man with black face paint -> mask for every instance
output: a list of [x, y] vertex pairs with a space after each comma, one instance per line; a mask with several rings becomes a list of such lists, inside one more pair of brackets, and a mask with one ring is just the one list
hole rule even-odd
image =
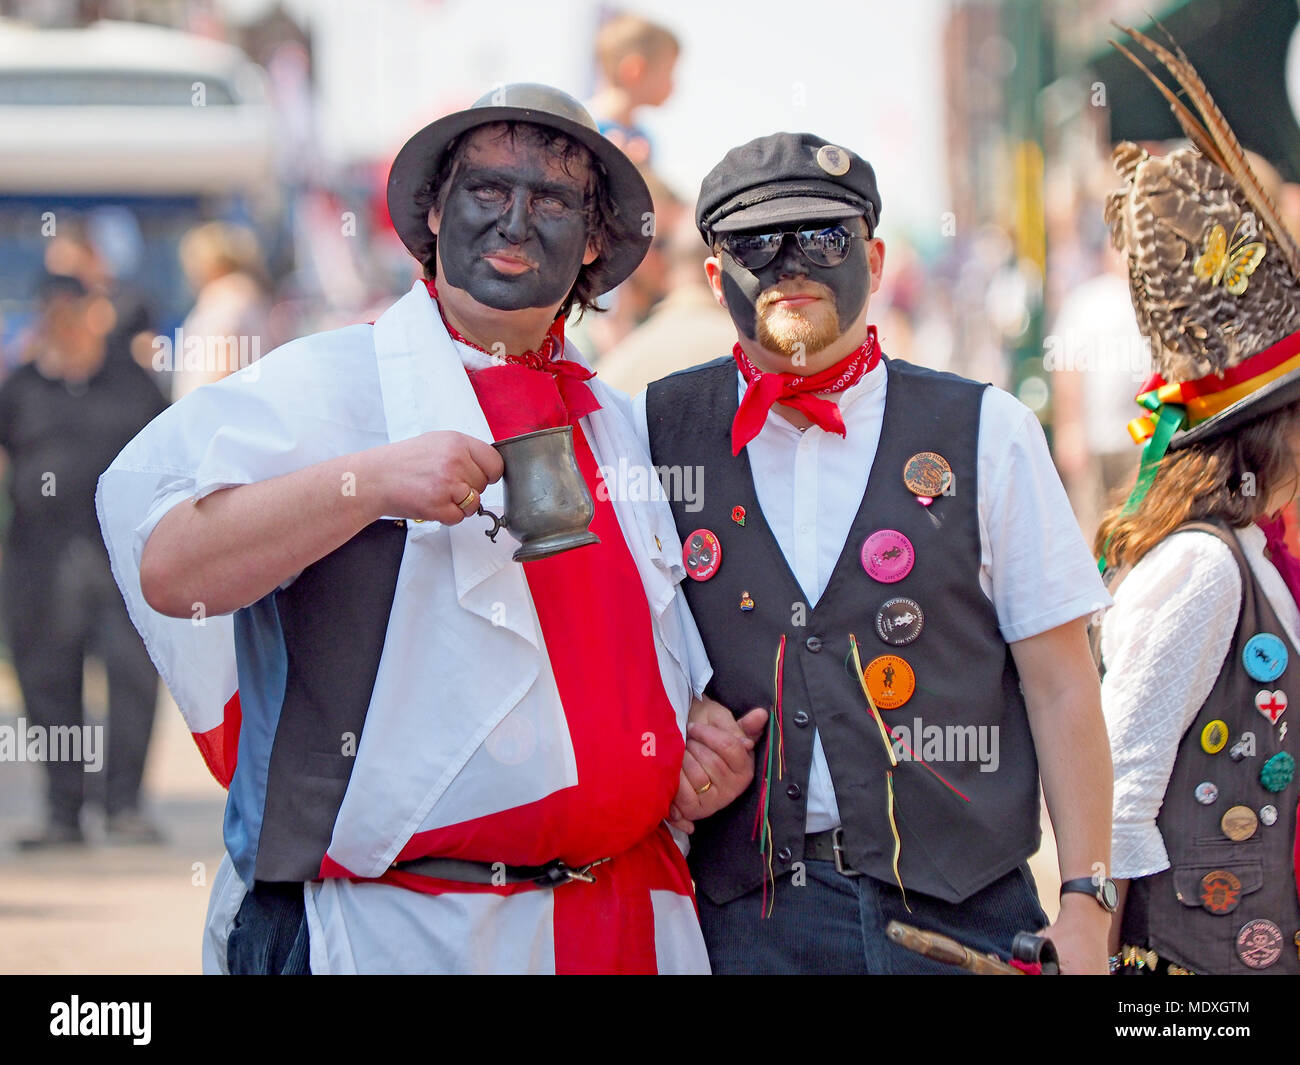
[[[693, 834], [690, 860], [714, 972], [955, 972], [903, 949], [885, 935], [891, 918], [954, 937], [977, 950], [1009, 955], [1014, 934], [1047, 924], [1025, 860], [1039, 847], [1039, 772], [1056, 834], [1063, 888], [1059, 919], [1049, 929], [1067, 972], [1105, 972], [1111, 769], [1085, 624], [1108, 601], [1032, 413], [1001, 390], [885, 357], [867, 311], [884, 269], [885, 247], [875, 233], [882, 206], [872, 167], [853, 152], [809, 134], [781, 133], [735, 148], [704, 178], [696, 222], [713, 255], [704, 263], [709, 282], [740, 334], [732, 355], [653, 383], [636, 408], [655, 465], [703, 468], [703, 508], [672, 504], [690, 578], [685, 590], [714, 670], [707, 692], [725, 707], [771, 707], [754, 781], [739, 799], [717, 814], [676, 806], [673, 816]], [[707, 787], [713, 761], [691, 749], [683, 770], [697, 791]], [[725, 713], [711, 703], [692, 712], [726, 731]]]
[[[176, 404], [127, 447], [99, 483], [100, 516], [122, 592], [212, 771], [228, 788], [225, 861], [214, 882], [204, 954], [205, 970], [227, 972], [707, 972], [687, 866], [664, 821], [680, 789], [687, 712], [707, 679], [707, 661], [677, 585], [683, 573], [671, 514], [661, 501], [636, 502], [602, 490], [600, 468], [646, 463], [623, 396], [600, 385], [563, 337], [564, 316], [624, 280], [643, 258], [653, 231], [645, 182], [573, 99], [546, 86], [512, 85], [419, 131], [400, 152], [389, 179], [389, 212], [426, 277], [375, 322], [303, 339]], [[594, 543], [531, 563], [512, 562], [513, 535], [488, 540], [478, 502], [500, 511], [502, 460], [490, 441], [570, 425], [578, 468], [595, 500]], [[723, 752], [710, 802], [719, 806], [749, 783], [752, 741], [700, 725], [692, 736]]]

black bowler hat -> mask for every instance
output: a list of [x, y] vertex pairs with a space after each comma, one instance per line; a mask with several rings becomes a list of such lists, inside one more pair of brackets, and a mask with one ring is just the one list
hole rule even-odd
[[811, 134], [775, 133], [731, 149], [703, 180], [697, 204], [696, 223], [706, 243], [712, 245], [714, 234], [760, 229], [806, 220], [838, 220], [863, 215], [873, 236], [882, 210], [874, 169], [856, 153]]
[[598, 294], [612, 289], [632, 273], [647, 253], [653, 238], [653, 227], [645, 224], [652, 216], [653, 206], [649, 190], [634, 164], [601, 133], [589, 113], [571, 96], [547, 85], [519, 83], [502, 86], [479, 98], [470, 108], [440, 118], [414, 134], [399, 152], [390, 171], [387, 194], [389, 212], [397, 232], [408, 250], [423, 263], [436, 242], [428, 226], [428, 209], [417, 206], [417, 195], [426, 187], [450, 141], [467, 130], [489, 123], [514, 121], [525, 122], [557, 130], [588, 149], [604, 168], [609, 196], [616, 210], [613, 238], [597, 260], [584, 268], [595, 280]]

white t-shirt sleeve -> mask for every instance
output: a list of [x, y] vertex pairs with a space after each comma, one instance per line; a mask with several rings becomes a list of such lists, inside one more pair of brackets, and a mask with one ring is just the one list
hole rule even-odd
[[1110, 606], [1112, 602], [1081, 532], [1051, 458], [1042, 429], [1032, 412], [1008, 393], [991, 386], [985, 389], [982, 404], [978, 452], [979, 514], [982, 550], [980, 583], [996, 608], [1001, 635], [1009, 643], [1025, 639]]
[[1103, 621], [1101, 647], [1103, 664], [1102, 701], [1114, 762], [1113, 877], [1128, 878], [1152, 875], [1171, 864], [1155, 821], [1163, 802], [1180, 741], [1218, 679], [1236, 626], [1242, 595], [1240, 572], [1229, 547], [1212, 534], [1193, 531], [1175, 534], [1150, 551], [1116, 588], [1115, 605]]

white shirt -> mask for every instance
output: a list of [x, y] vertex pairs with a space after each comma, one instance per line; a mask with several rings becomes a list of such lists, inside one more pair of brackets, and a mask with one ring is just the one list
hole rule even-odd
[[[995, 608], [1001, 635], [1010, 644], [1112, 605], [1054, 468], [1041, 427], [1031, 411], [1008, 393], [990, 386], [983, 393], [977, 455], [977, 501], [981, 548], [980, 586]], [[837, 398], [846, 429], [844, 438], [813, 425], [802, 432], [773, 409], [758, 436], [747, 445], [756, 492], [763, 515], [811, 606], [824, 592], [865, 493], [880, 438], [887, 388], [887, 370], [882, 362]], [[819, 736], [815, 736], [808, 792], [806, 832], [821, 832], [841, 824], [832, 782]], [[633, 405], [639, 434], [648, 442], [644, 392]], [[746, 384], [737, 372], [738, 395], [743, 396]]]
[[[510, 561], [514, 538], [487, 539], [481, 521], [409, 523], [381, 656], [349, 780], [333, 824], [327, 857], [361, 878], [380, 877], [413, 836], [538, 801], [577, 783], [576, 755], [522, 568]], [[223, 487], [259, 482], [335, 457], [442, 428], [491, 441], [490, 429], [462, 367], [474, 358], [452, 341], [420, 282], [370, 326], [354, 326], [299, 340], [176, 403], [129, 444], [100, 479], [96, 502], [115, 576], [147, 647], [195, 736], [223, 735], [224, 709], [238, 685], [232, 616], [175, 619], [158, 614], [143, 600], [138, 571], [141, 550], [160, 497], [200, 498]], [[550, 892], [520, 892], [505, 897], [474, 891], [427, 895], [384, 883], [330, 876], [304, 885], [313, 972], [485, 972], [554, 971], [556, 929]], [[707, 661], [679, 592], [681, 549], [667, 504], [610, 497], [615, 516], [641, 580], [666, 694], [683, 729], [692, 694], [707, 684]], [[705, 948], [688, 892], [647, 890], [659, 971], [708, 972]], [[583, 430], [597, 463], [625, 459], [643, 465], [628, 400], [596, 380], [591, 385], [602, 406], [582, 419]], [[228, 857], [213, 885], [204, 970], [221, 971], [231, 922], [245, 891]], [[499, 481], [483, 492], [485, 506], [500, 511], [504, 487]], [[199, 744], [227, 772], [229, 752]], [[244, 781], [257, 781], [257, 761], [243, 763]], [[445, 690], [465, 693], [460, 699], [437, 698]]]
[[[1210, 693], [1224, 665], [1240, 610], [1242, 585], [1237, 564], [1228, 546], [1210, 533], [1189, 531], [1173, 534], [1151, 550], [1116, 587], [1114, 608], [1104, 617], [1100, 650], [1106, 671], [1102, 684], [1102, 701], [1115, 767], [1112, 876], [1123, 879], [1152, 875], [1171, 865], [1156, 823], [1181, 739]], [[1300, 645], [1300, 611], [1278, 571], [1264, 555], [1266, 537], [1261, 529], [1253, 525], [1234, 531], [1248, 563], [1293, 646]]]

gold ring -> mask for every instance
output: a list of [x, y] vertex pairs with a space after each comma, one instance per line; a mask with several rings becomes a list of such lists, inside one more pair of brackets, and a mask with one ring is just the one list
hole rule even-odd
[[478, 493], [475, 489], [471, 488], [466, 496], [461, 502], [457, 504], [458, 508], [464, 510], [467, 505], [471, 505], [477, 498]]
[[696, 789], [697, 795], [702, 795], [710, 789], [712, 785], [712, 781], [710, 780], [702, 787]]

